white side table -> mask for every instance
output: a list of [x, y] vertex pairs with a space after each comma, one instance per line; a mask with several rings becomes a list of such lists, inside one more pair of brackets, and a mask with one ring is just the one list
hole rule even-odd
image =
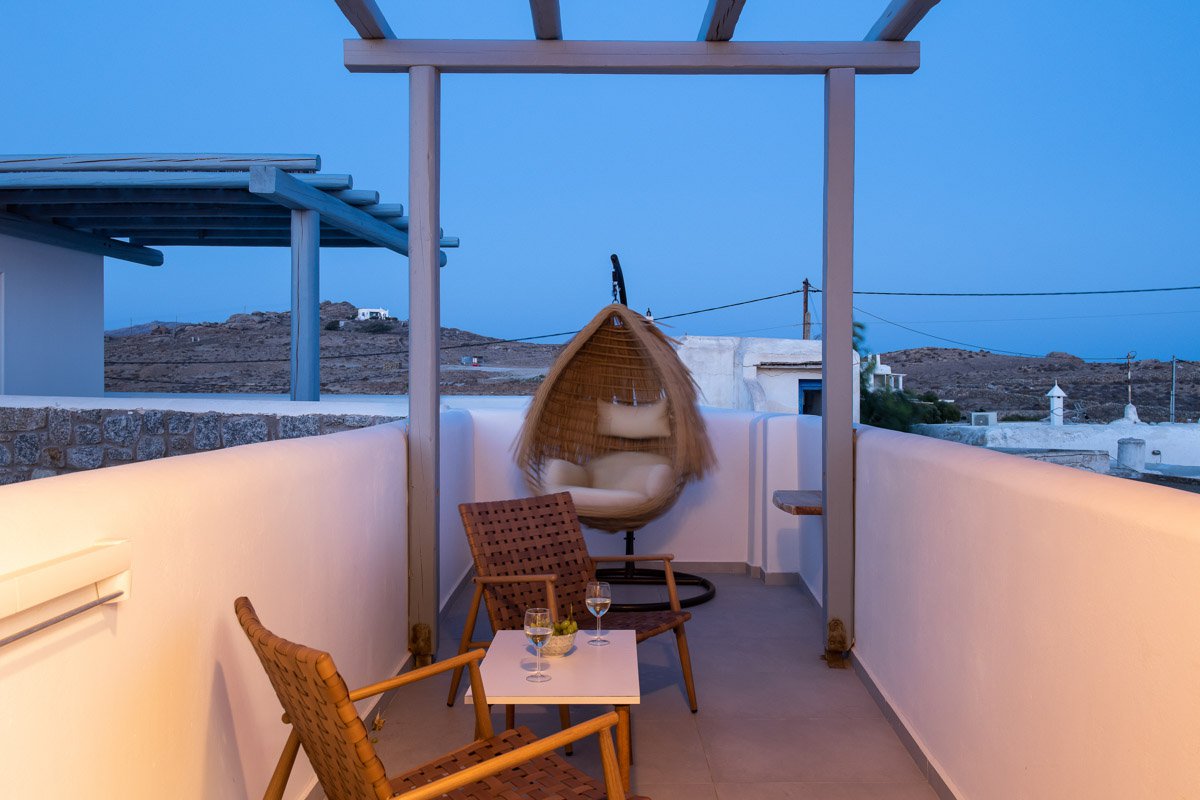
[[[525, 680], [535, 669], [534, 649], [522, 631], [501, 631], [496, 634], [481, 665], [481, 674], [488, 702], [492, 704], [519, 705], [613, 705], [618, 717], [616, 748], [625, 790], [629, 791], [631, 752], [629, 706], [641, 703], [635, 633], [631, 630], [604, 630], [603, 634], [611, 644], [601, 647], [589, 645], [589, 631], [581, 628], [576, 637], [573, 650], [566, 656], [542, 659], [542, 669], [552, 679], [538, 683]], [[469, 689], [465, 698], [472, 699]]]

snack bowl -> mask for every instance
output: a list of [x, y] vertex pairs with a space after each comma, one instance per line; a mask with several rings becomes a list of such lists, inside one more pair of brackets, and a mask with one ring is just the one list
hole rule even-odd
[[573, 649], [575, 638], [578, 632], [577, 631], [564, 635], [552, 635], [543, 646], [542, 651], [542, 655], [548, 657], [559, 657], [567, 655]]

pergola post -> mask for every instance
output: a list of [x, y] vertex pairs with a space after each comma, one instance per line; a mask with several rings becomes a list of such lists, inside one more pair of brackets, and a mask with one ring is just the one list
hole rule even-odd
[[410, 648], [419, 665], [430, 663], [436, 651], [440, 594], [439, 581], [439, 354], [440, 325], [439, 248], [440, 121], [440, 73], [430, 66], [415, 66], [410, 69], [409, 302], [409, 346], [408, 527]]
[[292, 400], [317, 401], [320, 395], [319, 312], [319, 272], [320, 214], [311, 210], [291, 210], [291, 336], [290, 359], [290, 396]]
[[855, 69], [840, 68], [827, 71], [825, 79], [825, 135], [823, 254], [822, 418], [825, 564], [824, 568], [823, 604], [826, 622], [826, 653], [829, 658], [841, 659], [854, 643], [854, 500], [853, 403], [855, 375], [852, 362], [855, 97]]

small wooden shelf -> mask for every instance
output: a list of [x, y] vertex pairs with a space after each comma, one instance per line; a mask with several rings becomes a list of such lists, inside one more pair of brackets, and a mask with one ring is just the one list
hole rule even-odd
[[776, 490], [773, 494], [772, 500], [774, 505], [782, 510], [794, 515], [823, 515], [823, 492], [819, 490]]

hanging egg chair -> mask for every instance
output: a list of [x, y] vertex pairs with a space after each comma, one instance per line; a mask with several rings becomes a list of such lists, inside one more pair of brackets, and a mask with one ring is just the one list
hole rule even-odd
[[[563, 349], [534, 397], [516, 445], [516, 460], [530, 489], [538, 495], [569, 491], [582, 523], [607, 532], [626, 531], [626, 552], [632, 555], [634, 532], [673, 507], [685, 485], [702, 477], [714, 465], [714, 455], [697, 404], [697, 386], [668, 339], [652, 321], [619, 303], [603, 308]], [[610, 582], [658, 583], [661, 571], [636, 569], [630, 562], [620, 576], [608, 575]], [[678, 573], [679, 583], [705, 586], [706, 594], [686, 605], [710, 599], [711, 582]]]

